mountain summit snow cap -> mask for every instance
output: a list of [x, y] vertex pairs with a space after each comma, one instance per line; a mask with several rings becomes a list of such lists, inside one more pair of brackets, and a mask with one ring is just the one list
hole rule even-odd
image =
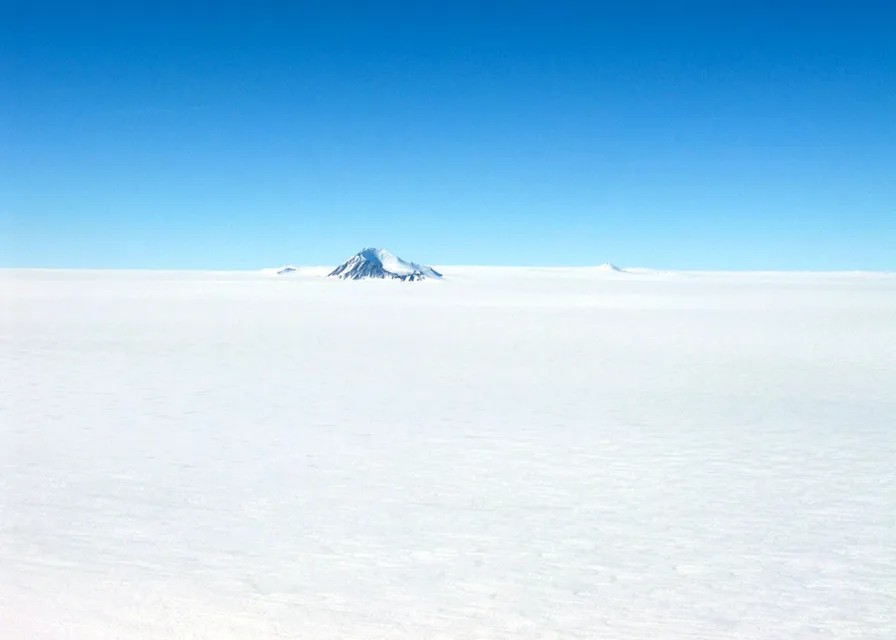
[[330, 273], [329, 277], [357, 280], [364, 279], [396, 279], [406, 281], [414, 281], [430, 278], [437, 279], [443, 276], [430, 267], [403, 260], [387, 250], [368, 247], [362, 250]]

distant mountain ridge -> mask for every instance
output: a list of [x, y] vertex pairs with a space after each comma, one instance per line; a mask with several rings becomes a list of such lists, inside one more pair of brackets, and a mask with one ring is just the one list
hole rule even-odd
[[417, 281], [427, 279], [440, 279], [443, 275], [431, 267], [403, 260], [386, 250], [368, 247], [362, 250], [332, 271], [328, 276], [346, 280], [377, 279], [395, 279], [405, 281]]
[[299, 267], [292, 265], [284, 265], [280, 267], [268, 268], [262, 269], [262, 273], [273, 276], [278, 275], [287, 275], [299, 272]]

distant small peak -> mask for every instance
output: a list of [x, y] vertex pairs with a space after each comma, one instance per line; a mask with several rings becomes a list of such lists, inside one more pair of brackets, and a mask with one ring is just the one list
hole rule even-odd
[[270, 275], [285, 275], [293, 273], [298, 272], [298, 267], [291, 265], [283, 265], [285, 266], [262, 269], [262, 273]]

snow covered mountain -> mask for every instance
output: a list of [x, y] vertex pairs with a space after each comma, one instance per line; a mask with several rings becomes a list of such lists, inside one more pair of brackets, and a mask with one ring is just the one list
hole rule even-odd
[[443, 275], [427, 266], [405, 261], [386, 250], [373, 248], [365, 248], [331, 272], [328, 276], [343, 279], [396, 279], [406, 281], [413, 281], [431, 278], [438, 279]]
[[621, 272], [624, 270], [611, 263], [607, 262], [602, 264], [596, 268], [601, 271], [616, 272]]

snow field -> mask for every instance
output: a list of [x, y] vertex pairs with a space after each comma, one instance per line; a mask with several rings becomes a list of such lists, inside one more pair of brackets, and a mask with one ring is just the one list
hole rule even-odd
[[239, 273], [0, 271], [0, 637], [37, 639], [176, 638], [596, 638], [643, 639], [896, 638], [896, 277], [871, 274], [632, 274], [583, 269], [444, 268], [446, 280], [422, 283], [333, 281], [301, 269], [286, 279]]

